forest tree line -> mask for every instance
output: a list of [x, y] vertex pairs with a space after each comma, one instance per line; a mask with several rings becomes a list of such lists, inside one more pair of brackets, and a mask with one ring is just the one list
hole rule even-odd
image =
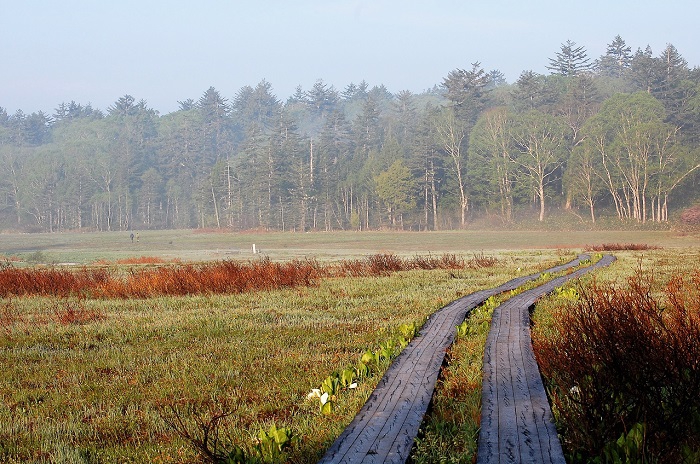
[[487, 216], [505, 224], [526, 219], [545, 221], [555, 211], [568, 211], [589, 223], [603, 216], [642, 223], [669, 221], [671, 213], [699, 199], [700, 68], [691, 68], [672, 44], [656, 56], [649, 47], [634, 52], [619, 35], [608, 45], [605, 55], [593, 60], [584, 48], [569, 40], [550, 58], [547, 75], [524, 70], [515, 83], [507, 84], [501, 72], [484, 70], [479, 63], [449, 72], [440, 84], [419, 94], [403, 91], [393, 94], [384, 85], [349, 84], [341, 91], [319, 79], [308, 91], [300, 87], [284, 103], [275, 96], [269, 81], [243, 87], [229, 100], [212, 86], [197, 100], [181, 100], [177, 111], [163, 115], [127, 94], [103, 111], [74, 101], [59, 104], [52, 114], [0, 111], [0, 229], [25, 231], [112, 230], [172, 228], [228, 228], [234, 230], [354, 230], [387, 228], [421, 230], [460, 228]]

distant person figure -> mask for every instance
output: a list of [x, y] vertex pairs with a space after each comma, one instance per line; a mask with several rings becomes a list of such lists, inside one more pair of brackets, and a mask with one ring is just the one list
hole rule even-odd
[[134, 233], [131, 233], [130, 237], [131, 239], [132, 244], [134, 240]]
[[139, 233], [137, 233], [136, 236], [136, 241], [139, 242]]

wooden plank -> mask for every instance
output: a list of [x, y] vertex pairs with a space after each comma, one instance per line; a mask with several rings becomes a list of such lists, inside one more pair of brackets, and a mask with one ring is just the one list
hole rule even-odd
[[[523, 284], [539, 277], [540, 273], [514, 279], [492, 289], [482, 290], [466, 296], [447, 305], [431, 316], [421, 330], [419, 334], [393, 362], [370, 397], [351, 423], [326, 452], [319, 463], [404, 463], [408, 458], [412, 446], [430, 402], [446, 351], [453, 342], [455, 335], [455, 326], [465, 319], [468, 313], [491, 296], [514, 289]], [[581, 260], [589, 258], [585, 255], [544, 272], [555, 272], [576, 266]], [[493, 411], [498, 412], [497, 405], [492, 404]]]
[[552, 415], [532, 347], [530, 332], [530, 309], [537, 299], [572, 279], [592, 270], [609, 264], [615, 259], [611, 256], [606, 256], [595, 265], [580, 269], [513, 297], [495, 309], [485, 349], [484, 359], [482, 399], [482, 413], [477, 462], [481, 464], [492, 463], [565, 463], [562, 449], [555, 428]]

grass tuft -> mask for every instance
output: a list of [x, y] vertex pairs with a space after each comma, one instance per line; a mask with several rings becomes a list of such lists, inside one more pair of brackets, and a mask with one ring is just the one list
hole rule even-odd
[[82, 298], [76, 299], [66, 299], [53, 300], [52, 305], [52, 311], [55, 321], [62, 325], [83, 325], [99, 321], [106, 319], [105, 314], [100, 310], [96, 308], [87, 308]]
[[[547, 268], [558, 256], [539, 252], [499, 256], [500, 265], [485, 272], [464, 266], [457, 279], [450, 276], [455, 271], [414, 269], [382, 276], [341, 277], [339, 261], [320, 264], [312, 260], [280, 263], [265, 261], [177, 265], [169, 264], [132, 267], [6, 269], [5, 282], [12, 276], [37, 276], [46, 281], [56, 271], [72, 273], [72, 284], [84, 272], [93, 277], [92, 294], [13, 296], [0, 300], [0, 423], [0, 462], [178, 462], [201, 462], [203, 452], [179, 432], [189, 433], [190, 438], [203, 439], [196, 431], [208, 431], [208, 439], [219, 433], [218, 443], [208, 442], [208, 450], [242, 451], [250, 458], [262, 444], [261, 429], [270, 437], [273, 425], [300, 438], [283, 451], [291, 462], [316, 462], [366, 401], [387, 365], [381, 353], [389, 340], [405, 334], [401, 327], [425, 321], [436, 309], [465, 294], [507, 280], [524, 264]], [[178, 286], [193, 285], [196, 276], [215, 269], [221, 274], [210, 279], [218, 285], [233, 285], [232, 274], [243, 273], [237, 284], [242, 286], [254, 267], [264, 280], [277, 275], [274, 285], [306, 280], [314, 285], [224, 294], [209, 293], [135, 298], [91, 298], [110, 283], [134, 282], [145, 276], [160, 276], [177, 269]], [[368, 350], [382, 358], [380, 371], [342, 394], [328, 415], [320, 411], [318, 401], [306, 401], [307, 394], [331, 374], [355, 365]], [[388, 259], [362, 260], [363, 273], [368, 273], [372, 263], [396, 263]], [[173, 407], [185, 426], [175, 429]], [[455, 262], [438, 256], [423, 262]], [[155, 284], [144, 281], [137, 288]], [[403, 265], [414, 259], [401, 258]]]
[[167, 262], [165, 259], [159, 257], [151, 256], [143, 256], [139, 257], [134, 257], [119, 259], [116, 262], [116, 264], [125, 265], [150, 264], [163, 264]]
[[608, 251], [640, 251], [661, 249], [661, 247], [653, 245], [642, 243], [629, 243], [625, 244], [621, 243], [606, 243], [599, 245], [586, 245], [584, 248], [585, 251], [597, 252]]

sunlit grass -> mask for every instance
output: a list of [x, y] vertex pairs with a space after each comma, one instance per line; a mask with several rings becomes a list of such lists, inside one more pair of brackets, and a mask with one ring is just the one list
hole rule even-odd
[[[137, 300], [102, 300], [38, 297], [3, 299], [0, 320], [0, 444], [0, 460], [20, 462], [56, 461], [79, 462], [80, 456], [89, 462], [185, 462], [198, 460], [195, 450], [169, 427], [163, 417], [172, 405], [188, 414], [207, 415], [224, 408], [233, 411], [225, 427], [234, 442], [249, 447], [253, 434], [272, 423], [292, 428], [302, 438], [291, 454], [297, 462], [314, 462], [360, 408], [378, 377], [342, 398], [333, 414], [322, 417], [317, 404], [306, 402], [306, 394], [332, 372], [354, 365], [365, 349], [374, 349], [402, 324], [422, 321], [438, 308], [459, 297], [480, 288], [488, 287], [572, 257], [554, 251], [497, 255], [498, 263], [494, 268], [403, 272], [381, 277], [337, 278], [320, 281], [319, 286], [219, 296], [162, 297]], [[66, 303], [100, 317], [75, 323], [61, 323], [59, 316]]]
[[[553, 250], [541, 251], [493, 252], [499, 263], [493, 268], [402, 272], [388, 276], [323, 279], [318, 286], [231, 295], [145, 298], [140, 300], [102, 300], [36, 297], [2, 299], [0, 308], [0, 462], [199, 462], [197, 451], [166, 424], [169, 407], [174, 405], [190, 422], [195, 413], [205, 418], [224, 408], [234, 413], [226, 419], [225, 429], [234, 443], [249, 447], [259, 428], [274, 424], [291, 428], [301, 437], [289, 456], [297, 462], [315, 462], [364, 403], [378, 377], [360, 385], [358, 390], [343, 396], [332, 415], [321, 416], [317, 403], [306, 401], [306, 395], [331, 373], [355, 364], [365, 349], [374, 349], [404, 323], [422, 323], [434, 310], [463, 295], [571, 259], [574, 253]], [[625, 278], [639, 262], [660, 274], [699, 261], [698, 249], [666, 250], [615, 253], [621, 258], [614, 266], [596, 272], [596, 278]], [[470, 369], [480, 365], [480, 339], [453, 347], [452, 362], [466, 362]], [[65, 323], [60, 318], [67, 305], [96, 316]], [[462, 390], [460, 373], [448, 391]], [[466, 376], [467, 385], [479, 383], [471, 370]], [[467, 368], [455, 364], [458, 373]]]

